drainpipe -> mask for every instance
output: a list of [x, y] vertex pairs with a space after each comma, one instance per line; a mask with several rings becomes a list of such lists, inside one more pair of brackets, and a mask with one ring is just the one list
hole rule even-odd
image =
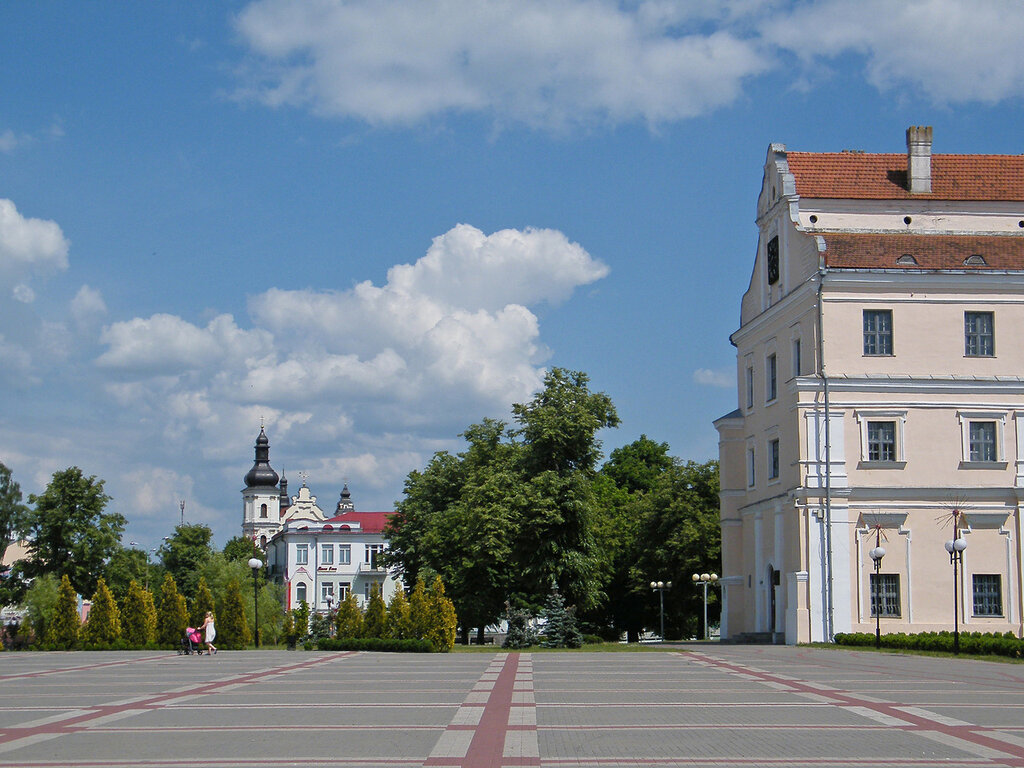
[[823, 264], [819, 270], [818, 300], [817, 305], [818, 313], [818, 349], [819, 371], [823, 386], [825, 457], [825, 496], [824, 500], [826, 535], [826, 615], [825, 632], [827, 642], [832, 642], [834, 638], [833, 561], [831, 502], [831, 482], [830, 461], [831, 455], [830, 432], [830, 409], [829, 388], [824, 359], [823, 318], [823, 285], [827, 269]]

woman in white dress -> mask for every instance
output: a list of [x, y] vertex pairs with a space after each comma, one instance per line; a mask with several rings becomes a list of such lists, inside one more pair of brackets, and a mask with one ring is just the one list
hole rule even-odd
[[206, 612], [204, 623], [200, 626], [199, 630], [205, 630], [204, 640], [207, 646], [207, 655], [211, 655], [217, 653], [217, 648], [212, 644], [216, 636], [216, 631], [213, 616], [211, 612]]

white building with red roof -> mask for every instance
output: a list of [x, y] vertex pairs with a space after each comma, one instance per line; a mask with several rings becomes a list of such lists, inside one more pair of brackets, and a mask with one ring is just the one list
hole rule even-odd
[[[738, 408], [714, 422], [720, 436], [722, 553], [722, 638], [756, 635], [790, 643], [827, 640], [839, 632], [960, 630], [1022, 633], [1022, 536], [1020, 509], [1024, 480], [1024, 156], [932, 154], [932, 128], [911, 127], [905, 154], [789, 152], [783, 144], [769, 146], [757, 211], [759, 241], [751, 279], [741, 303], [740, 328], [730, 337], [737, 350]], [[962, 560], [955, 568], [943, 544], [955, 538]]]
[[297, 496], [288, 496], [286, 479], [278, 476], [269, 464], [269, 441], [262, 427], [256, 442], [254, 466], [245, 477], [246, 486], [243, 490], [243, 533], [267, 553], [268, 578], [286, 587], [286, 608], [292, 608], [305, 601], [315, 611], [328, 611], [352, 592], [361, 605], [365, 605], [374, 589], [380, 589], [384, 599], [389, 600], [398, 584], [379, 561], [379, 555], [388, 548], [384, 530], [391, 512], [356, 512], [348, 486], [344, 486], [332, 515], [328, 516], [318, 505], [304, 479]]

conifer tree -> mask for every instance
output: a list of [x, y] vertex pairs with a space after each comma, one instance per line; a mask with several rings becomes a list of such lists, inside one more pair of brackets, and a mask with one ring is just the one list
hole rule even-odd
[[436, 576], [427, 596], [428, 621], [425, 636], [432, 644], [436, 652], [448, 652], [453, 648], [457, 629], [457, 617], [453, 602], [445, 595], [445, 589], [441, 576]]
[[185, 598], [180, 595], [172, 575], [168, 571], [165, 575], [160, 591], [160, 599], [157, 614], [157, 640], [163, 647], [173, 647], [178, 645], [183, 637], [188, 621], [188, 614]]
[[222, 614], [217, 617], [216, 625], [218, 636], [216, 643], [219, 647], [234, 649], [245, 649], [251, 641], [252, 637], [251, 631], [245, 614], [244, 603], [238, 581], [232, 580], [228, 585], [223, 605]]
[[340, 639], [358, 638], [362, 636], [363, 630], [363, 616], [354, 594], [349, 591], [339, 605], [334, 617], [336, 636]]
[[583, 643], [582, 635], [578, 629], [575, 614], [575, 607], [565, 607], [565, 602], [556, 585], [553, 584], [552, 589], [545, 607], [543, 614], [547, 621], [545, 633], [544, 647], [557, 647], [580, 648]]
[[386, 637], [387, 608], [382, 596], [380, 585], [374, 584], [371, 588], [371, 595], [363, 619], [363, 636], [370, 638], [381, 638]]
[[144, 590], [134, 579], [130, 581], [121, 616], [122, 622], [122, 636], [129, 645], [136, 648], [145, 646], [155, 641], [156, 629], [156, 613], [151, 592]]
[[66, 573], [62, 576], [57, 599], [53, 613], [48, 623], [47, 630], [46, 642], [60, 650], [71, 650], [77, 646], [81, 626], [77, 595]]
[[387, 615], [385, 625], [385, 636], [394, 639], [406, 639], [410, 637], [409, 630], [409, 604], [402, 587], [398, 585], [387, 606]]
[[92, 604], [87, 621], [82, 630], [82, 638], [84, 642], [91, 644], [109, 645], [121, 638], [121, 627], [120, 612], [115, 600], [103, 577], [99, 577], [97, 587], [92, 599]]
[[192, 608], [191, 617], [192, 626], [198, 627], [204, 622], [206, 613], [215, 611], [215, 604], [213, 596], [206, 581], [205, 577], [201, 577], [196, 588], [196, 593]]
[[307, 602], [301, 601], [297, 607], [293, 610], [293, 614], [295, 626], [295, 630], [299, 639], [306, 637], [309, 632], [310, 606]]
[[298, 633], [296, 629], [293, 615], [295, 611], [285, 611], [282, 628], [282, 635], [289, 650], [293, 650], [296, 645], [298, 637]]
[[422, 579], [418, 579], [412, 592], [409, 597], [409, 609], [408, 632], [407, 637], [414, 639], [424, 639], [427, 634], [430, 619], [428, 601], [424, 583]]

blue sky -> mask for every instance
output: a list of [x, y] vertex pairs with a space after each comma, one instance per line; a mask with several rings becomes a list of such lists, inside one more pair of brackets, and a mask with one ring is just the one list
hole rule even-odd
[[240, 530], [241, 490], [262, 416], [270, 436], [272, 465], [298, 487], [302, 471], [325, 509], [332, 508], [346, 479], [359, 510], [391, 509], [410, 470], [422, 467], [435, 450], [460, 448], [459, 431], [486, 416], [507, 418], [511, 402], [527, 401], [550, 365], [582, 370], [615, 401], [623, 425], [602, 435], [607, 451], [647, 433], [682, 458], [704, 461], [718, 455], [712, 420], [737, 405], [731, 344], [756, 245], [755, 205], [768, 143], [813, 151], [902, 152], [907, 125], [934, 125], [936, 153], [1024, 153], [1024, 17], [1016, 3], [993, 0], [711, 0], [702, 3], [631, 0], [353, 0], [349, 2], [4, 3], [0, 10], [0, 454], [27, 493], [42, 491], [53, 472], [74, 464], [106, 481], [114, 509], [129, 518], [128, 539], [154, 544], [172, 531], [183, 498], [188, 521], [210, 524], [220, 545]]

